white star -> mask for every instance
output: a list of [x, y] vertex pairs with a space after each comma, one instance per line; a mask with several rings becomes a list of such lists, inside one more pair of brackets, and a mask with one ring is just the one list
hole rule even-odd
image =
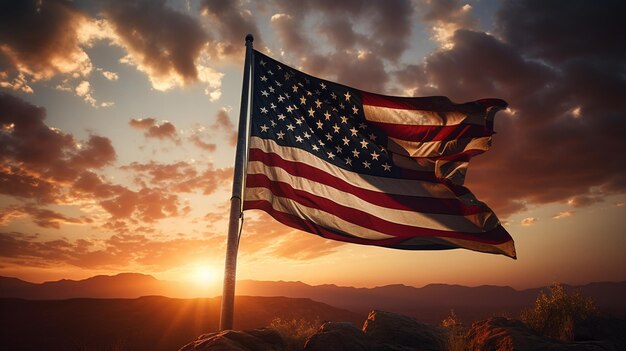
[[306, 99], [303, 95], [300, 99], [301, 104], [304, 105], [306, 104]]
[[275, 91], [275, 89], [271, 86], [269, 86], [268, 89], [271, 93], [274, 93]]
[[262, 76], [260, 77], [261, 81], [265, 82], [266, 80], [267, 82], [267, 77], [266, 76]]
[[283, 102], [285, 98], [281, 95], [279, 95], [278, 100], [279, 102]]
[[349, 119], [345, 116], [341, 116], [340, 119], [341, 117], [341, 123], [346, 124], [347, 124], [348, 120]]
[[331, 97], [334, 101], [335, 100], [337, 99], [337, 95], [333, 92], [331, 93]]
[[327, 110], [324, 114], [326, 120], [330, 120], [331, 115]]
[[357, 114], [359, 109], [354, 105], [352, 108], [353, 112], [353, 114]]
[[360, 129], [366, 129], [367, 127], [367, 125], [366, 124], [361, 122], [358, 127]]
[[342, 140], [345, 146], [346, 144], [346, 146], [349, 145], [350, 141], [350, 139], [348, 139], [348, 138], [344, 136], [344, 138]]
[[345, 100], [348, 101], [350, 100], [351, 96], [349, 92], [347, 92], [343, 95], [345, 96]]
[[316, 124], [317, 124], [318, 129], [323, 129], [323, 124], [322, 122], [318, 120]]
[[278, 87], [282, 87], [282, 83], [278, 82], [280, 81], [275, 81], [275, 83]]
[[264, 67], [266, 64], [266, 62], [262, 60], [260, 61], [260, 65]]
[[358, 134], [358, 130], [356, 128], [352, 127], [350, 130], [350, 131], [352, 135], [352, 136], [356, 136]]
[[318, 98], [315, 102], [317, 108], [320, 108], [322, 104], [322, 103]]
[[314, 117], [314, 113], [316, 112], [312, 109], [312, 106], [308, 111], [310, 117]]
[[278, 115], [278, 120], [283, 120], [287, 117], [285, 115], [281, 113], [281, 114]]
[[372, 163], [370, 163], [366, 161], [364, 161], [363, 164], [365, 168], [369, 169], [371, 164]]
[[385, 171], [391, 171], [391, 166], [386, 163], [385, 163], [381, 166], [383, 167]]
[[345, 105], [342, 103], [339, 104], [339, 105], [341, 109], [345, 109]]
[[321, 140], [319, 140], [318, 143], [319, 145], [324, 146], [325, 146], [325, 143]]
[[271, 126], [274, 127], [278, 124], [273, 120], [270, 120]]
[[371, 156], [373, 160], [378, 160], [378, 156], [379, 158], [380, 154], [378, 154], [374, 151], [375, 152], [371, 153]]
[[352, 159], [348, 157], [348, 158], [345, 159], [346, 164], [351, 165], [352, 165]]
[[360, 153], [357, 149], [354, 149], [352, 152], [355, 158], [358, 158]]
[[375, 141], [377, 138], [377, 136], [373, 133], [371, 133], [368, 135], [370, 140]]
[[301, 125], [303, 122], [304, 118], [301, 119], [297, 118], [295, 119], [296, 123], [296, 124]]
[[327, 86], [322, 82], [323, 83], [320, 83], [321, 90], [322, 88], [323, 90], [326, 89]]
[[294, 84], [292, 87], [292, 90], [294, 93], [297, 92], [298, 88], [299, 88], [298, 86]]
[[266, 91], [264, 89], [261, 93], [263, 96], [268, 97], [269, 95], [270, 94]]
[[339, 133], [340, 129], [340, 127], [335, 123], [332, 128], [334, 129], [334, 133]]
[[281, 131], [280, 130], [277, 134], [277, 139], [283, 139], [285, 135], [285, 133]]
[[318, 151], [319, 149], [319, 147], [313, 144], [312, 147], [312, 148], [314, 151]]
[[343, 151], [342, 147], [337, 145], [336, 147], [335, 145], [335, 148], [338, 154], [342, 152]]
[[332, 135], [329, 133], [328, 133], [324, 136], [326, 137], [328, 141], [332, 141]]
[[288, 106], [287, 108], [287, 112], [292, 113], [294, 109], [292, 106]]
[[275, 74], [270, 70], [268, 70], [268, 74], [273, 75]]
[[331, 152], [327, 152], [329, 160], [330, 159], [334, 159], [335, 156], [336, 155]]
[[304, 136], [307, 140], [308, 139], [312, 136], [307, 132], [304, 132]]
[[269, 128], [268, 126], [264, 124], [265, 125], [260, 126], [262, 132], [267, 132]]
[[277, 106], [273, 103], [271, 103], [270, 106], [273, 110], [275, 110]]
[[300, 143], [304, 142], [303, 141], [303, 138], [300, 136], [296, 136], [296, 141]]
[[268, 112], [267, 108], [263, 107], [260, 109], [261, 113], [265, 114], [269, 113]]
[[362, 148], [367, 148], [368, 143], [364, 138], [360, 143]]
[[287, 128], [289, 131], [293, 131], [295, 128], [296, 127], [292, 124], [289, 124], [288, 126], [287, 124]]

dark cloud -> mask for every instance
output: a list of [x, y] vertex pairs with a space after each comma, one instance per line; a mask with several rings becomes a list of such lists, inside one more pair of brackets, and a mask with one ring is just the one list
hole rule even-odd
[[77, 31], [85, 17], [74, 8], [74, 4], [70, 1], [56, 0], [45, 1], [25, 0], [23, 1], [2, 1], [0, 7], [0, 61], [9, 66], [0, 66], [0, 71], [11, 73], [20, 72], [36, 79], [47, 79], [58, 73], [64, 73], [77, 72], [83, 75], [88, 74], [91, 69], [91, 64], [88, 57], [80, 47]]
[[231, 121], [227, 112], [223, 108], [216, 114], [216, 119], [211, 128], [212, 130], [216, 130], [220, 132], [220, 134], [224, 135], [228, 141], [231, 146], [236, 146], [237, 140], [237, 131], [234, 125]]
[[198, 81], [198, 71], [194, 62], [209, 39], [207, 34], [195, 18], [179, 12], [167, 6], [165, 0], [152, 1], [140, 0], [132, 1], [112, 1], [105, 9], [105, 14], [112, 24], [117, 33], [137, 64], [144, 67], [153, 78], [168, 80], [173, 76], [179, 77], [186, 83]]
[[239, 59], [243, 58], [245, 37], [249, 33], [254, 35], [255, 39], [255, 43], [259, 48], [263, 45], [259, 30], [251, 12], [243, 7], [243, 2], [227, 0], [202, 0], [201, 7], [202, 14], [208, 17], [213, 25], [220, 39], [217, 45], [221, 55], [231, 58]]
[[165, 121], [159, 123], [153, 118], [143, 118], [139, 119], [132, 119], [128, 122], [130, 126], [138, 129], [145, 130], [144, 135], [148, 138], [165, 139], [169, 139], [173, 141], [178, 144], [180, 141], [179, 137], [178, 137], [176, 128], [171, 122]]
[[60, 229], [60, 224], [80, 224], [84, 222], [84, 220], [77, 218], [72, 218], [51, 210], [43, 208], [40, 208], [30, 205], [24, 206], [12, 206], [2, 209], [3, 214], [0, 217], [0, 224], [4, 224], [15, 218], [25, 216], [30, 216], [35, 224], [43, 228], [49, 228]]
[[[506, 215], [523, 209], [529, 204], [572, 201], [570, 205], [584, 205], [610, 194], [623, 193], [626, 188], [626, 166], [617, 150], [626, 150], [626, 119], [626, 103], [620, 92], [626, 91], [624, 46], [615, 46], [616, 33], [612, 30], [613, 24], [605, 25], [607, 18], [599, 16], [606, 11], [590, 1], [561, 2], [514, 1], [505, 3], [498, 15], [499, 38], [480, 32], [458, 29], [451, 39], [452, 48], [439, 50], [427, 58], [424, 64], [408, 66], [396, 75], [406, 90], [413, 90], [419, 95], [446, 95], [457, 101], [467, 101], [488, 97], [499, 97], [509, 102], [511, 111], [498, 114], [492, 150], [472, 162], [466, 185], [502, 215]], [[607, 5], [615, 14], [623, 4], [609, 1]]]

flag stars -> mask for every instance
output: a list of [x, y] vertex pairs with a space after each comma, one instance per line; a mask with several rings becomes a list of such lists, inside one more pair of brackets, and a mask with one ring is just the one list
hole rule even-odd
[[330, 120], [331, 115], [327, 110], [324, 114], [326, 120]]
[[294, 125], [290, 123], [291, 124], [287, 125], [287, 130], [292, 131], [296, 128], [295, 127]]
[[303, 143], [304, 139], [300, 136], [296, 136], [296, 138], [295, 138], [297, 142], [302, 143]]
[[335, 154], [331, 152], [327, 152], [328, 158], [332, 160], [336, 156]]
[[372, 160], [378, 160], [380, 155], [381, 154], [376, 153], [376, 151], [374, 151], [374, 152], [370, 154], [372, 158]]
[[353, 105], [352, 110], [353, 110], [353, 114], [357, 114], [359, 110], [356, 106], [357, 105]]
[[337, 99], [337, 95], [333, 92], [331, 92], [331, 97], [334, 101], [335, 100]]
[[319, 147], [317, 145], [313, 144], [312, 147], [313, 150], [315, 151], [319, 151]]
[[279, 131], [276, 135], [277, 135], [277, 139], [282, 140], [280, 139], [284, 139], [285, 133], [283, 131]]
[[296, 118], [295, 120], [297, 125], [301, 125], [303, 122], [304, 118], [298, 119], [300, 118]]
[[278, 120], [283, 120], [287, 117], [285, 115], [281, 113], [282, 114], [280, 114], [276, 117], [278, 117]]
[[331, 134], [330, 133], [326, 133], [325, 136], [327, 140], [328, 141], [332, 141], [332, 137], [333, 138]]
[[270, 106], [271, 109], [274, 110], [278, 107], [273, 103], [271, 103]]
[[299, 87], [297, 87], [299, 86], [294, 84], [292, 87], [292, 92], [296, 93], [297, 92]]
[[314, 111], [312, 107], [310, 107], [308, 111], [310, 117], [314, 117], [315, 109]]
[[351, 94], [348, 92], [347, 91], [344, 95], [345, 99], [345, 101], [349, 101], [351, 97]]
[[377, 137], [374, 133], [370, 133], [368, 136], [370, 140], [374, 141], [378, 138]]
[[273, 71], [270, 70], [269, 69], [267, 73], [271, 75], [274, 75]]
[[349, 145], [350, 141], [350, 139], [344, 136], [344, 138], [342, 140], [345, 146]]
[[266, 63], [265, 61], [261, 60], [260, 61], [260, 65], [264, 67], [265, 67]]
[[362, 148], [367, 148], [368, 143], [369, 144], [364, 138], [360, 143]]
[[317, 124], [317, 128], [319, 129], [323, 129], [323, 122], [320, 120], [318, 120], [316, 124]]
[[316, 108], [321, 108], [322, 103], [318, 98], [315, 102], [316, 106]]
[[303, 138], [310, 139], [311, 137], [311, 136], [308, 132], [304, 132], [303, 136], [305, 137]]
[[281, 95], [278, 96], [278, 101], [281, 102], [283, 102], [285, 98], [286, 97], [284, 97]]
[[268, 112], [267, 108], [265, 107], [261, 107], [260, 112], [263, 114], [267, 114]]
[[340, 127], [335, 123], [332, 127], [334, 131], [334, 133], [339, 133], [340, 129]]
[[269, 86], [268, 89], [270, 93], [274, 93], [275, 91], [275, 89], [271, 86]]
[[275, 81], [276, 86], [278, 87], [282, 87], [282, 83], [278, 82], [280, 81]]
[[361, 152], [356, 149], [355, 148], [352, 152], [352, 153], [356, 159], [357, 158], [358, 158], [360, 154], [360, 153]]
[[352, 159], [348, 157], [349, 158], [345, 158], [345, 163], [348, 165], [352, 166]]
[[366, 124], [361, 122], [358, 127], [360, 129], [366, 129], [367, 127], [367, 125]]
[[266, 97], [270, 96], [269, 95], [269, 93], [265, 90], [264, 90], [260, 92], [262, 93], [261, 94]]
[[324, 82], [320, 83], [320, 86], [322, 90], [325, 90], [327, 86], [323, 83]]
[[391, 171], [391, 166], [389, 164], [385, 163], [381, 166], [385, 169], [383, 170], [389, 172]]
[[265, 76], [261, 76], [260, 78], [262, 82], [265, 82], [269, 79]]
[[356, 128], [352, 127], [350, 130], [352, 136], [356, 136], [358, 134], [358, 130]]
[[270, 120], [271, 126], [274, 127], [278, 124], [273, 120]]
[[364, 168], [368, 169], [372, 168], [371, 167], [370, 168], [371, 164], [372, 163], [365, 161], [361, 164], [363, 164]]
[[289, 106], [288, 106], [286, 110], [288, 111], [286, 112], [292, 113], [294, 109], [291, 105]]
[[300, 103], [303, 105], [307, 104], [306, 103], [306, 99], [303, 95], [300, 99]]
[[264, 125], [260, 126], [261, 132], [267, 132], [269, 128], [265, 123]]
[[343, 124], [347, 124], [348, 120], [349, 119], [345, 116], [341, 116], [340, 119], [341, 119], [341, 123]]
[[342, 153], [343, 149], [341, 146], [337, 145], [338, 146], [335, 146], [336, 151], [338, 154]]

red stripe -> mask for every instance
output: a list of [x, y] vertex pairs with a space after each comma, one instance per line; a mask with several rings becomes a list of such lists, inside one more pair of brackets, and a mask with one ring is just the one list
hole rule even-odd
[[[475, 205], [467, 205], [457, 199], [434, 198], [392, 194], [388, 194], [356, 187], [339, 179], [327, 174], [322, 171], [318, 171], [317, 174], [305, 174], [303, 177], [336, 189], [346, 193], [349, 193], [369, 203], [382, 207], [399, 210], [436, 214], [458, 215], [462, 216], [482, 213], [491, 212], [489, 209]], [[263, 174], [248, 174], [246, 180], [246, 187], [261, 187], [272, 188], [275, 181]], [[296, 172], [287, 172], [291, 174], [298, 173], [296, 168]], [[335, 179], [332, 181], [327, 181], [330, 179]]]
[[[419, 235], [396, 235], [392, 238], [375, 240], [355, 237], [349, 234], [330, 230], [294, 215], [275, 210], [270, 202], [263, 200], [255, 200], [253, 201], [244, 201], [243, 206], [244, 210], [255, 209], [259, 209], [264, 211], [283, 224], [302, 230], [319, 235], [326, 238], [335, 240], [344, 241], [368, 245], [373, 245], [391, 247], [396, 247], [401, 245], [405, 241], [417, 237], [433, 237], [431, 236], [456, 238], [491, 244], [500, 244], [513, 240], [501, 225], [488, 232], [481, 233], [477, 235], [463, 235], [465, 237], [460, 237], [453, 234], [462, 235], [463, 233], [439, 231], [430, 229], [418, 228], [414, 228], [420, 231]], [[451, 249], [458, 247], [451, 245]]]
[[368, 121], [369, 124], [381, 130], [386, 136], [414, 142], [423, 142], [446, 141], [463, 138], [477, 138], [493, 135], [492, 131], [482, 126], [471, 124], [465, 124], [446, 126], [434, 126], [404, 125]]
[[351, 208], [337, 203], [329, 199], [312, 194], [301, 190], [295, 189], [288, 184], [283, 182], [272, 182], [268, 188], [274, 196], [288, 198], [294, 201], [300, 205], [324, 211], [337, 217], [365, 228], [393, 236], [406, 238], [430, 236], [447, 237], [475, 241], [492, 244], [499, 244], [508, 240], [502, 241], [503, 237], [490, 235], [489, 232], [475, 233], [471, 233], [456, 231], [449, 231], [418, 227], [391, 222], [355, 208]]
[[[262, 149], [254, 148], [249, 148], [249, 161], [261, 161], [269, 166], [280, 167], [292, 175], [313, 179], [320, 183], [338, 188], [339, 187], [348, 187], [352, 185], [341, 179], [333, 176], [312, 166], [304, 163], [286, 160], [276, 153], [265, 153]], [[470, 192], [465, 187], [452, 184], [446, 179], [438, 179], [433, 172], [423, 172], [406, 169], [401, 169], [401, 174], [404, 180], [418, 180], [440, 184], [446, 187], [457, 196], [462, 196]]]
[[488, 108], [493, 107], [507, 108], [507, 103], [499, 99], [484, 99], [473, 102], [458, 104], [454, 103], [446, 97], [441, 96], [421, 97], [399, 97], [376, 94], [365, 92], [361, 92], [362, 104], [367, 105], [408, 110], [425, 110], [435, 112], [450, 112], [473, 113], [485, 113]]

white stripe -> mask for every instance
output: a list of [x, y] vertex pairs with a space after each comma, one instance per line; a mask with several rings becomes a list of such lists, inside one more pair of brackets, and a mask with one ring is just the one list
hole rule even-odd
[[447, 141], [417, 142], [408, 141], [396, 138], [389, 137], [388, 150], [405, 156], [416, 157], [435, 157], [444, 156], [461, 153], [468, 150], [480, 150], [487, 151], [490, 146], [491, 136], [486, 137], [454, 139]]
[[379, 177], [361, 174], [343, 169], [333, 165], [306, 151], [293, 147], [285, 147], [278, 145], [275, 141], [252, 136], [250, 139], [250, 148], [258, 148], [264, 151], [278, 154], [285, 160], [304, 163], [323, 171], [333, 176], [343, 180], [350, 184], [364, 189], [377, 191], [385, 193], [423, 197], [444, 198], [452, 199], [457, 198], [455, 194], [442, 184], [424, 181]]
[[486, 115], [481, 113], [469, 115], [459, 112], [454, 111], [448, 112], [437, 112], [425, 110], [410, 110], [376, 106], [370, 105], [362, 105], [366, 120], [376, 122], [409, 125], [423, 125], [442, 126], [457, 125], [463, 123], [474, 124], [482, 126], [486, 126]]
[[263, 188], [247, 188], [244, 197], [246, 201], [253, 201], [262, 200], [270, 202], [272, 206], [275, 210], [302, 218], [319, 226], [335, 231], [339, 228], [344, 232], [356, 237], [372, 240], [379, 240], [393, 238], [394, 236], [389, 235], [360, 226], [337, 217], [330, 213], [320, 210], [304, 206], [288, 198], [280, 197], [273, 195], [269, 189]]
[[295, 189], [304, 191], [330, 200], [340, 205], [358, 210], [393, 223], [416, 227], [440, 230], [476, 233], [491, 229], [498, 224], [498, 220], [490, 211], [466, 216], [445, 214], [434, 214], [388, 208], [373, 204], [363, 198], [305, 178], [293, 176], [280, 167], [269, 167], [260, 161], [255, 161], [248, 164], [248, 174], [263, 174], [272, 180], [287, 183]]

